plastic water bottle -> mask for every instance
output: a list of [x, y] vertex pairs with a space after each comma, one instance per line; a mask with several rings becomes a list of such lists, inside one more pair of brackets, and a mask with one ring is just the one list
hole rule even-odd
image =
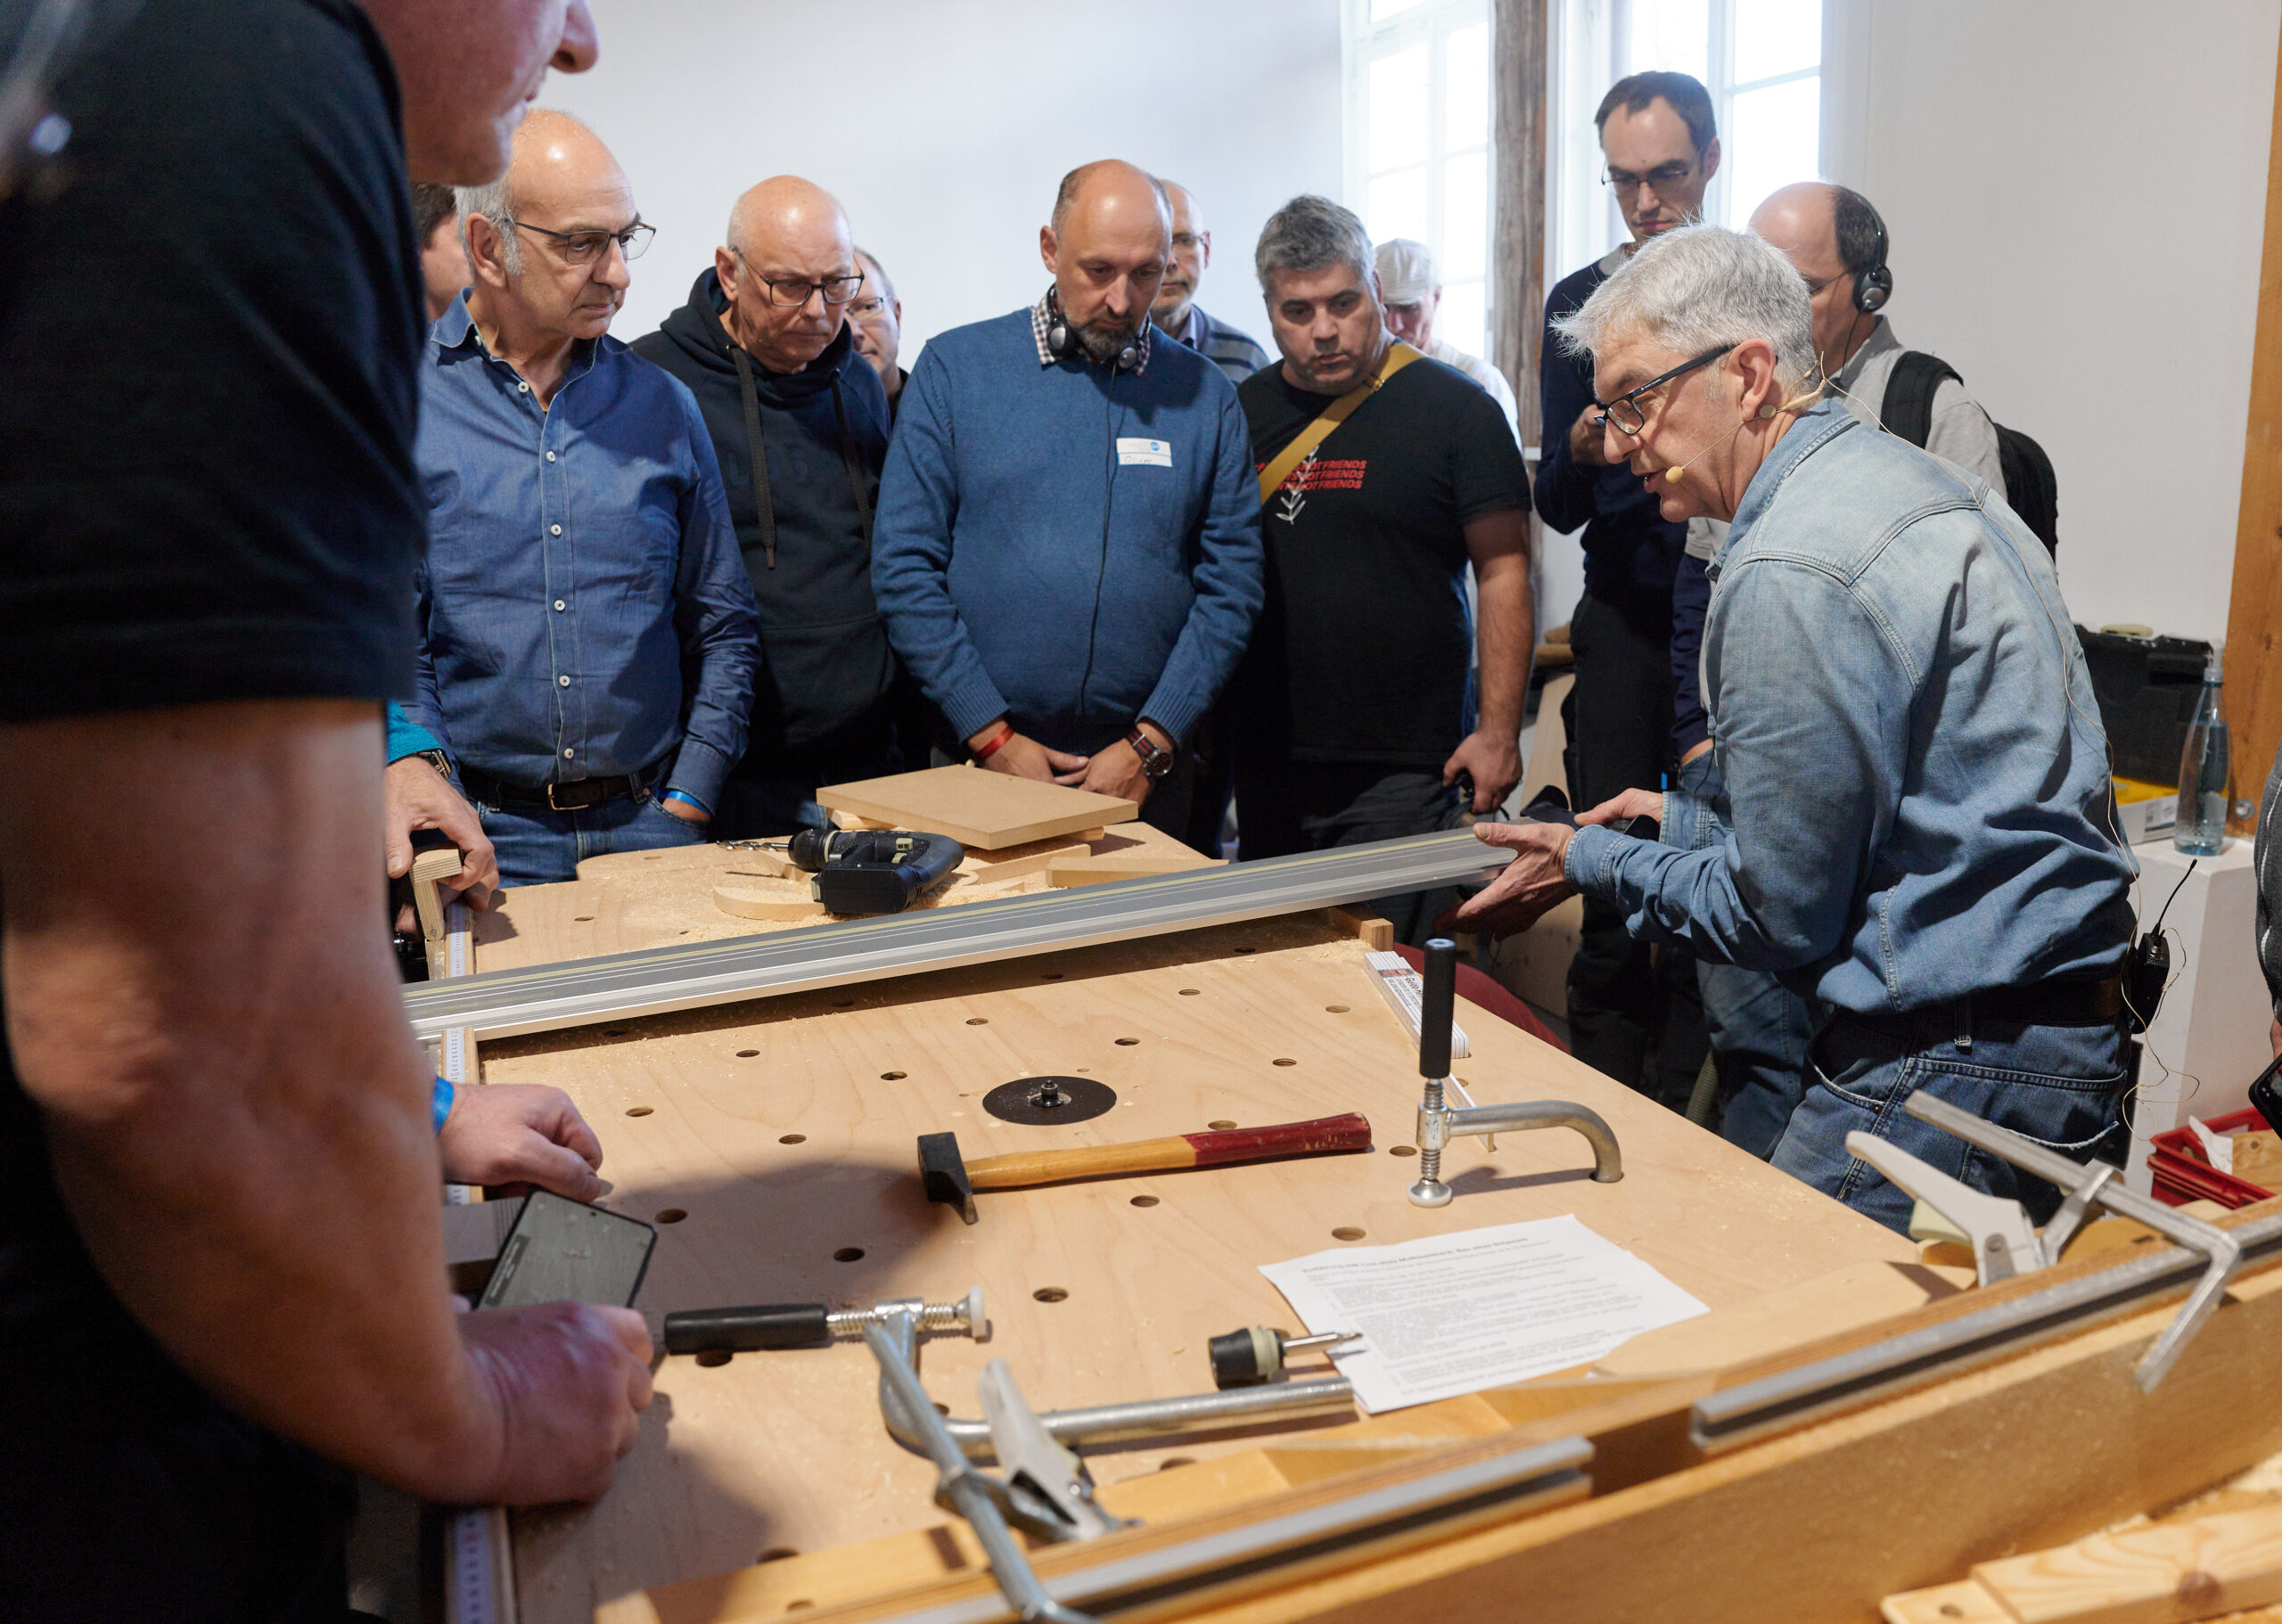
[[2214, 644], [2208, 657], [2204, 683], [2183, 750], [2179, 772], [2178, 816], [2172, 842], [2179, 852], [2198, 857], [2218, 856], [2222, 852], [2229, 787], [2229, 739], [2221, 708], [2221, 650]]

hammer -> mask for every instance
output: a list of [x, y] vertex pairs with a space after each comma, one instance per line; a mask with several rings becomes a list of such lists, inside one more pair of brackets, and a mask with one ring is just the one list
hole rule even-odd
[[916, 1139], [920, 1171], [928, 1200], [956, 1207], [967, 1225], [978, 1222], [973, 1191], [1023, 1187], [1096, 1177], [1163, 1171], [1371, 1149], [1371, 1127], [1363, 1115], [1350, 1113], [1330, 1118], [1259, 1128], [1203, 1132], [1117, 1144], [1005, 1154], [966, 1163], [951, 1132], [922, 1135]]

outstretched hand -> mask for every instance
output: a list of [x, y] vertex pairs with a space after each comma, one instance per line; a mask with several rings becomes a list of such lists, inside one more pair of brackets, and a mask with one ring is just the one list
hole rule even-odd
[[1563, 824], [1533, 823], [1507, 824], [1475, 824], [1473, 833], [1483, 843], [1513, 850], [1516, 855], [1483, 890], [1440, 918], [1436, 927], [1504, 936], [1527, 930], [1547, 912], [1576, 891], [1563, 870], [1565, 854], [1574, 832]]

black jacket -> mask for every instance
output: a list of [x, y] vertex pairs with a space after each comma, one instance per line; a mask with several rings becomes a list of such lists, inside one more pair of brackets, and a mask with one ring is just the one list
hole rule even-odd
[[709, 268], [694, 285], [689, 302], [629, 347], [685, 383], [696, 398], [714, 442], [729, 506], [758, 601], [764, 666], [756, 677], [750, 742], [738, 774], [760, 777], [797, 771], [801, 759], [874, 754], [889, 738], [898, 667], [873, 597], [869, 529], [891, 425], [884, 390], [873, 368], [856, 353], [846, 324], [817, 359], [794, 374], [776, 374], [748, 358], [759, 408], [774, 523], [773, 548], [766, 545], [757, 504], [743, 390], [730, 340], [718, 316], [724, 308], [716, 272]]

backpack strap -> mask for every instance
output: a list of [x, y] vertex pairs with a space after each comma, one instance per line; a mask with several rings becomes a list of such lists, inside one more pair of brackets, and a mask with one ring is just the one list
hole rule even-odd
[[1960, 374], [1941, 358], [1924, 352], [1904, 351], [1894, 362], [1879, 410], [1883, 428], [1923, 449], [1930, 435], [1933, 397], [1944, 379], [1963, 382]]

